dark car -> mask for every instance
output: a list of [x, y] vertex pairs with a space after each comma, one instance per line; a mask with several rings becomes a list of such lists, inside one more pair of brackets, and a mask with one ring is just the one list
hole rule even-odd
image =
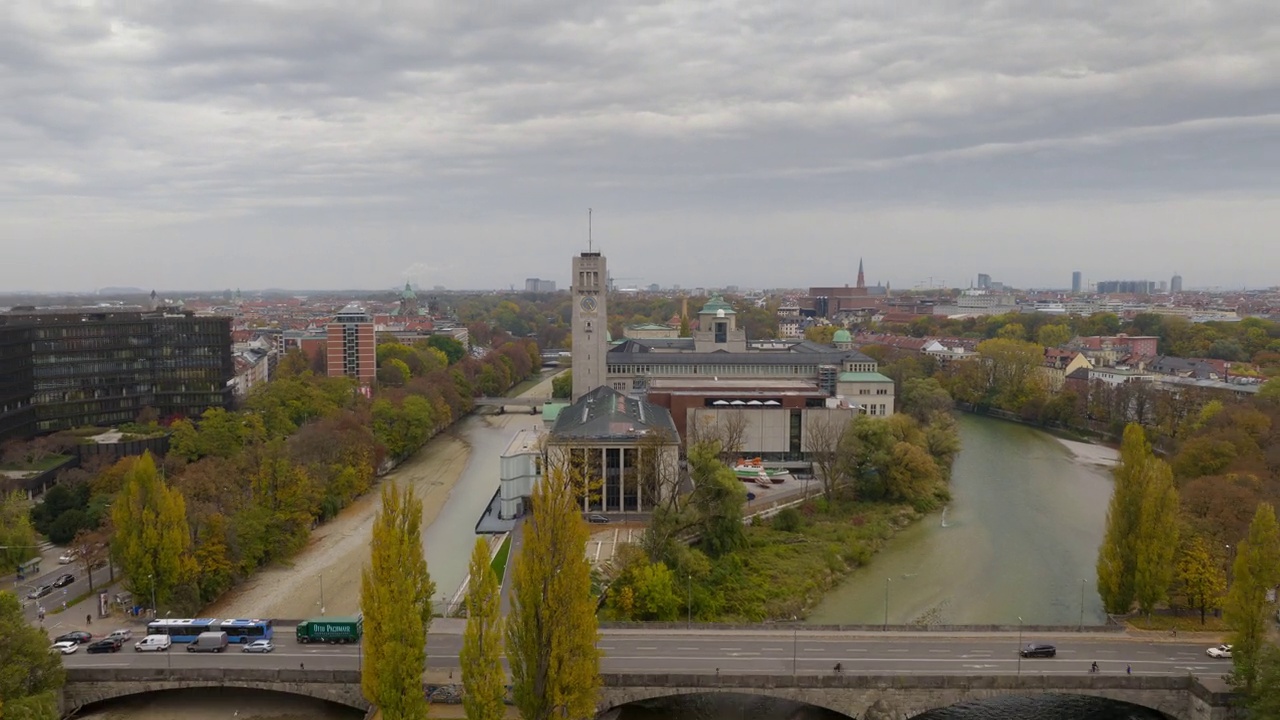
[[1020, 655], [1025, 658], [1044, 657], [1056, 657], [1056, 647], [1050, 644], [1032, 643], [1027, 645], [1020, 650]]
[[75, 575], [67, 573], [58, 577], [51, 585], [55, 588], [61, 588], [71, 584], [76, 580]]
[[605, 516], [597, 514], [592, 514], [587, 517], [588, 522], [598, 524], [605, 524], [610, 522], [609, 518]]
[[87, 646], [86, 652], [93, 654], [96, 653], [111, 653], [118, 652], [121, 648], [122, 643], [118, 642], [114, 639], [109, 638], [96, 641]]
[[77, 631], [65, 633], [55, 638], [55, 642], [69, 641], [81, 644], [89, 642], [92, 638], [91, 634], [85, 631]]

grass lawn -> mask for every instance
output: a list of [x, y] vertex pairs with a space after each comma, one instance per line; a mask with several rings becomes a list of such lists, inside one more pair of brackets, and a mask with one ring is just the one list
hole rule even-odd
[[36, 462], [28, 464], [10, 463], [0, 463], [0, 470], [6, 471], [29, 472], [42, 472], [54, 468], [70, 459], [70, 457], [65, 455], [54, 455]]
[[509, 534], [504, 540], [498, 552], [491, 562], [491, 567], [497, 578], [499, 586], [502, 583], [509, 554], [511, 538]]

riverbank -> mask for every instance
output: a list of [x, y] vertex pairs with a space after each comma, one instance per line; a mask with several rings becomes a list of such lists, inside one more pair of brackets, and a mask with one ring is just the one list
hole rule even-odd
[[[380, 507], [380, 489], [376, 487], [332, 520], [316, 528], [307, 546], [287, 562], [263, 569], [202, 611], [204, 617], [274, 617], [301, 618], [319, 615], [323, 606], [325, 614], [340, 615], [358, 613], [361, 572], [367, 561], [373, 522]], [[472, 448], [460, 432], [465, 423], [481, 422], [491, 427], [506, 429], [510, 424], [529, 421], [528, 415], [473, 415], [454, 424], [450, 430], [427, 442], [421, 449], [380, 481], [395, 483], [397, 487], [412, 486], [423, 505], [424, 543], [431, 526], [440, 514], [472, 459]], [[550, 394], [551, 373], [525, 388], [518, 396], [544, 397]], [[465, 545], [469, 550], [472, 539], [468, 536]], [[494, 475], [492, 487], [497, 488], [498, 479]]]
[[1113, 467], [1118, 464], [1120, 456], [1119, 449], [1107, 446], [1070, 440], [1055, 436], [1059, 443], [1066, 447], [1077, 460], [1086, 464], [1109, 468]]

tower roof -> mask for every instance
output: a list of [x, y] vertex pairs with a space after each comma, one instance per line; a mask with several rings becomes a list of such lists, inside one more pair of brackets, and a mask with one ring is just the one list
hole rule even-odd
[[404, 288], [400, 295], [401, 299], [416, 299], [416, 293], [412, 289], [409, 282], [406, 281]]
[[699, 314], [706, 314], [715, 315], [719, 311], [723, 311], [725, 315], [736, 314], [731, 305], [724, 301], [719, 294], [713, 294], [711, 297], [699, 312]]
[[852, 334], [846, 329], [841, 328], [835, 331], [833, 335], [833, 342], [838, 343], [847, 343], [852, 342]]

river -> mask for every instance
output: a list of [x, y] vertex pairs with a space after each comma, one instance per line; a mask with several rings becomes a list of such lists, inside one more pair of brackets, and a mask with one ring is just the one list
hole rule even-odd
[[1018, 624], [1019, 616], [1024, 624], [1096, 624], [1106, 619], [1094, 585], [1096, 552], [1102, 537], [1112, 481], [1106, 469], [1078, 462], [1065, 446], [1047, 433], [1013, 423], [969, 414], [957, 417], [963, 446], [952, 473], [952, 503], [943, 513], [932, 515], [900, 532], [866, 567], [858, 571], [824, 599], [809, 617], [811, 623], [888, 624]]
[[[958, 418], [963, 448], [953, 472], [953, 501], [944, 514], [935, 514], [901, 532], [872, 562], [831, 593], [809, 618], [810, 622], [880, 623], [885, 619], [885, 578], [889, 578], [889, 623], [927, 622], [1015, 624], [1020, 615], [1026, 624], [1075, 624], [1081, 619], [1081, 587], [1085, 624], [1103, 620], [1102, 608], [1092, 585], [1096, 547], [1101, 537], [1111, 482], [1106, 470], [1078, 462], [1062, 444], [1045, 433], [1004, 421], [965, 415]], [[502, 423], [470, 416], [456, 429], [472, 448], [469, 463], [439, 516], [425, 534], [429, 565], [440, 595], [453, 593], [465, 575], [474, 523], [496, 488], [500, 453], [516, 428], [516, 417]], [[118, 720], [168, 720], [172, 718], [319, 718], [330, 720], [353, 717], [337, 708], [287, 696], [230, 698], [227, 694], [181, 691], [107, 703], [90, 718]], [[952, 708], [921, 716], [921, 720], [1003, 720], [1007, 718], [1059, 718], [1063, 720], [1143, 720], [1158, 716], [1100, 701], [1042, 700], [1035, 707], [1025, 706], [1026, 699], [1008, 698], [970, 708]], [[812, 710], [797, 715], [794, 708], [760, 706], [760, 701], [730, 698], [696, 698], [680, 704], [626, 709], [621, 720], [725, 720], [742, 717], [824, 719], [832, 716]]]

